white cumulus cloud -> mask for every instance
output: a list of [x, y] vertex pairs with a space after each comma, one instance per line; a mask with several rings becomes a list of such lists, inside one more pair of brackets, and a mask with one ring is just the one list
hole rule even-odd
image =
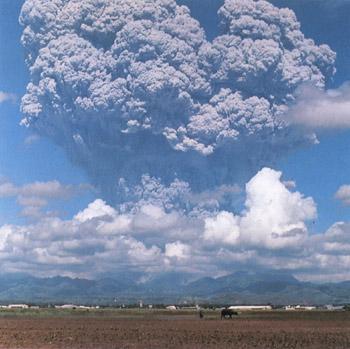
[[0, 104], [5, 102], [10, 101], [10, 102], [15, 103], [17, 100], [17, 96], [15, 94], [6, 92], [0, 91]]
[[[133, 203], [111, 206], [99, 198], [71, 218], [66, 220], [52, 216], [43, 216], [31, 224], [17, 225], [5, 225], [0, 228], [0, 260], [4, 271], [26, 271], [32, 273], [40, 270], [41, 275], [51, 275], [57, 273], [66, 275], [96, 277], [102, 273], [119, 271], [136, 270], [146, 273], [155, 273], [167, 271], [184, 271], [204, 275], [222, 274], [235, 268], [253, 266], [273, 267], [280, 266], [301, 274], [313, 269], [328, 276], [329, 268], [326, 261], [339, 268], [343, 268], [349, 243], [348, 223], [337, 223], [325, 233], [315, 236], [308, 234], [306, 221], [315, 218], [316, 208], [314, 201], [295, 191], [291, 191], [283, 184], [280, 172], [265, 167], [247, 183], [245, 209], [240, 213], [220, 210], [220, 206], [194, 203], [186, 185], [179, 182], [165, 186], [151, 178], [144, 179], [144, 186], [135, 189], [131, 196]], [[177, 205], [170, 205], [168, 194], [181, 191], [185, 194]]]
[[214, 217], [205, 219], [205, 226], [204, 239], [218, 243], [235, 245], [242, 244], [275, 249], [276, 248], [299, 246], [303, 243], [307, 235], [307, 228], [305, 222], [316, 218], [316, 205], [312, 198], [306, 198], [298, 192], [291, 192], [281, 180], [282, 173], [268, 168], [264, 168], [255, 175], [246, 185], [246, 196], [245, 209], [240, 216], [236, 216], [229, 212], [222, 211]]
[[178, 241], [177, 242], [171, 243], [165, 245], [165, 256], [167, 257], [181, 259], [186, 259], [190, 256], [191, 247]]
[[315, 219], [317, 211], [315, 203], [311, 197], [306, 198], [298, 192], [291, 192], [281, 181], [282, 173], [268, 168], [264, 168], [247, 184], [246, 189], [247, 195], [246, 204], [246, 210], [241, 220], [242, 238], [252, 244], [274, 248], [297, 245], [301, 244], [307, 233], [305, 221]]
[[234, 216], [232, 213], [228, 212], [222, 211], [214, 217], [209, 217], [205, 219], [205, 224], [204, 239], [210, 241], [216, 242], [217, 243], [230, 244], [234, 245], [238, 243], [238, 240], [240, 236], [239, 218]]
[[22, 215], [28, 217], [35, 218], [39, 218], [44, 214], [42, 209], [49, 204], [50, 201], [59, 200], [67, 200], [91, 188], [87, 185], [82, 185], [76, 186], [63, 184], [56, 180], [44, 182], [39, 182], [39, 181], [22, 185], [17, 185], [8, 180], [0, 181], [0, 198], [9, 198], [11, 197], [16, 198], [17, 203], [22, 207]]
[[350, 185], [342, 185], [337, 191], [335, 194], [335, 198], [339, 200], [344, 204], [346, 205], [350, 205]]
[[350, 127], [350, 88], [349, 84], [345, 84], [337, 89], [323, 90], [307, 85], [300, 88], [298, 92], [298, 96], [295, 103], [286, 114], [286, 119], [293, 123], [313, 129], [344, 129]]

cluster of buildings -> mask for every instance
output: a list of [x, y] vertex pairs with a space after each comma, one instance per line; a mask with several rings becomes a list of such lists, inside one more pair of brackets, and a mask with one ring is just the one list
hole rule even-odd
[[[317, 306], [293, 305], [289, 305], [281, 307], [274, 307], [270, 305], [234, 305], [232, 306], [226, 307], [231, 310], [239, 312], [250, 311], [270, 311], [274, 310], [297, 311], [306, 311], [321, 310], [338, 311], [346, 309], [344, 306], [339, 306], [329, 305], [321, 306], [317, 307]], [[193, 307], [187, 307], [171, 305], [166, 306], [166, 310], [174, 311], [175, 310], [200, 310], [200, 307], [198, 305]], [[220, 310], [224, 308], [218, 308], [215, 310]]]
[[[346, 307], [341, 305], [327, 305], [318, 307], [314, 306], [296, 305], [289, 305], [281, 307], [273, 307], [270, 305], [234, 305], [227, 308], [234, 311], [267, 311], [274, 310], [297, 311], [301, 311], [324, 310], [335, 311], [346, 310]], [[101, 306], [87, 306], [71, 304], [66, 304], [62, 305], [55, 305], [54, 308], [57, 309], [69, 309], [88, 310], [99, 309]], [[7, 305], [0, 305], [0, 309], [39, 309], [39, 306], [35, 306], [26, 304], [9, 304]], [[187, 306], [169, 305], [164, 308], [169, 311], [182, 310], [199, 310], [202, 308], [198, 305], [192, 306]], [[145, 307], [143, 303], [140, 302], [139, 307], [141, 308]], [[148, 305], [147, 308], [152, 310], [153, 306], [152, 305]], [[124, 304], [122, 308], [126, 308]], [[215, 310], [222, 309], [223, 308], [218, 308]]]
[[325, 310], [336, 311], [343, 310], [346, 308], [343, 306], [336, 306], [332, 305], [318, 306], [295, 305], [290, 305], [284, 306], [281, 308], [277, 308], [273, 307], [270, 305], [241, 305], [237, 306], [230, 306], [229, 309], [237, 311], [260, 311], [258, 310], [266, 311], [276, 309], [276, 310], [281, 309], [288, 311], [306, 311], [321, 310]]
[[289, 305], [284, 307], [284, 309], [288, 311], [295, 311], [299, 310], [304, 311], [321, 310], [325, 310], [334, 311], [345, 310], [345, 306], [341, 305], [327, 305], [316, 307], [318, 306], [313, 306], [295, 305]]
[[272, 306], [270, 305], [241, 305], [237, 306], [230, 306], [228, 309], [236, 311], [255, 311], [262, 310], [260, 311], [272, 310]]
[[301, 310], [308, 311], [318, 309], [314, 306], [307, 306], [295, 305], [297, 306], [287, 305], [289, 306], [285, 306], [284, 309], [288, 311]]
[[31, 309], [40, 308], [37, 306], [30, 306], [26, 304], [10, 304], [8, 305], [0, 305], [0, 308], [3, 309], [26, 309], [33, 308]]
[[101, 307], [97, 306], [86, 306], [70, 304], [66, 304], [62, 305], [54, 305], [55, 309], [76, 309], [87, 310], [98, 309]]
[[[0, 309], [40, 309], [40, 307], [39, 306], [24, 304], [10, 304], [8, 305], [0, 305]], [[63, 305], [55, 305], [54, 308], [57, 309], [86, 309], [84, 310], [93, 309], [99, 309], [99, 306], [93, 306], [95, 307], [89, 306], [78, 305], [70, 304], [67, 304]]]

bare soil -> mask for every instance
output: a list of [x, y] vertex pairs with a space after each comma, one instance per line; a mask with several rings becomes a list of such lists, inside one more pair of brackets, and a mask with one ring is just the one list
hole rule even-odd
[[60, 349], [64, 348], [77, 349], [164, 349], [169, 348], [204, 349], [225, 348], [248, 349], [254, 348], [263, 349], [291, 348], [296, 349], [350, 349], [350, 313], [338, 313], [316, 312], [312, 314], [294, 314], [277, 312], [248, 314], [243, 314], [232, 320], [219, 320], [219, 313], [205, 313], [205, 318], [200, 320], [196, 313], [190, 314], [178, 314], [157, 313], [140, 315], [136, 316], [132, 314], [110, 314], [101, 316], [91, 315], [85, 316], [68, 315], [44, 316], [22, 315], [0, 316], [0, 349]]

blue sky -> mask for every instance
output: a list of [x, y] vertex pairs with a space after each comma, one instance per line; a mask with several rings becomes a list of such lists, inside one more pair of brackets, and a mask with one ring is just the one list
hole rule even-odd
[[[101, 149], [85, 157], [86, 150], [71, 150], [73, 156], [69, 155], [69, 146], [58, 145], [47, 136], [33, 137], [33, 132], [20, 125], [23, 115], [20, 110], [21, 97], [25, 94], [27, 84], [31, 78], [25, 63], [26, 52], [19, 41], [23, 30], [18, 21], [23, 0], [2, 0], [0, 4], [0, 91], [17, 96], [16, 102], [10, 98], [0, 103], [0, 174], [3, 182], [10, 183], [17, 187], [16, 194], [0, 197], [0, 225], [13, 225], [17, 227], [36, 224], [34, 219], [45, 219], [23, 214], [23, 209], [29, 205], [19, 203], [20, 198], [34, 198], [21, 187], [36, 182], [46, 183], [52, 181], [58, 181], [69, 194], [65, 196], [43, 194], [40, 198], [47, 200], [46, 204], [39, 207], [50, 216], [55, 215], [61, 219], [70, 219], [80, 211], [89, 217], [89, 212], [82, 211], [95, 199], [109, 197], [105, 191], [115, 190], [118, 180], [118, 164], [128, 162], [128, 153], [119, 155], [120, 162], [110, 164], [110, 153], [106, 153], [103, 161], [88, 162], [93, 158], [101, 156]], [[317, 219], [308, 205], [305, 210], [310, 209], [305, 218], [300, 220], [308, 226], [308, 234], [322, 234], [336, 222], [348, 221], [350, 207], [335, 198], [335, 194], [342, 185], [350, 184], [350, 131], [345, 128], [317, 130], [319, 145], [307, 145], [295, 148], [288, 153], [268, 161], [267, 166], [283, 173], [283, 180], [296, 181], [296, 190], [306, 197], [312, 197], [317, 208]], [[350, 67], [348, 63], [350, 56], [350, 24], [348, 20], [350, 12], [350, 4], [344, 0], [332, 5], [325, 1], [274, 0], [273, 4], [279, 7], [287, 7], [294, 10], [301, 25], [301, 30], [306, 37], [314, 39], [317, 45], [326, 44], [337, 54], [336, 65], [337, 73], [326, 84], [326, 89], [336, 89], [350, 80]], [[178, 3], [189, 5], [193, 18], [198, 19], [210, 40], [219, 35], [218, 22], [215, 12], [223, 5], [223, 1], [209, 0], [182, 0]], [[129, 192], [135, 192], [133, 199], [128, 198], [123, 204], [119, 191], [116, 201], [120, 207], [111, 202], [103, 203], [99, 202], [92, 208], [105, 212], [104, 204], [109, 204], [107, 210], [111, 216], [122, 213], [124, 208], [134, 204], [133, 209], [147, 216], [160, 217], [164, 214], [176, 214], [166, 207], [165, 213], [153, 208], [157, 206], [152, 202], [151, 214], [144, 203], [146, 197], [138, 198], [137, 180], [133, 176], [131, 167]], [[178, 173], [185, 173], [180, 180], [188, 181], [193, 190], [194, 197], [202, 192], [209, 193], [221, 185], [231, 185], [229, 196], [235, 191], [234, 187], [237, 183], [241, 189], [236, 191], [235, 204], [231, 208], [237, 215], [242, 207], [247, 211], [252, 208], [243, 205], [246, 195], [244, 189], [245, 183], [258, 172], [237, 177], [237, 182], [211, 182], [207, 189], [199, 183], [206, 180], [198, 178], [197, 186], [191, 182], [193, 177], [181, 167]], [[168, 259], [177, 258], [178, 268], [186, 271], [190, 269], [184, 262], [188, 245], [177, 236], [157, 245], [156, 238], [142, 238], [141, 242], [146, 256], [149, 249], [155, 255], [168, 252]], [[140, 166], [139, 174], [146, 174], [145, 168], [149, 168], [150, 176], [159, 177], [165, 188], [175, 179], [168, 177], [164, 168], [158, 174], [158, 166]], [[155, 149], [162, 153], [159, 141], [150, 142], [140, 133], [141, 148], [144, 141], [144, 159], [151, 152], [153, 164], [157, 161]], [[48, 266], [48, 273], [56, 273], [88, 275], [82, 268], [72, 272], [73, 267], [66, 266], [66, 270]], [[228, 224], [233, 224], [232, 217], [218, 216], [214, 219], [211, 214], [205, 219], [206, 228], [223, 219]], [[85, 139], [91, 130], [80, 131], [75, 130], [89, 151], [93, 148]], [[105, 170], [113, 184], [104, 185], [101, 178]], [[185, 156], [171, 153], [176, 164], [183, 162]], [[227, 153], [223, 152], [213, 156], [216, 166]], [[193, 155], [193, 159], [184, 161], [198, 161], [198, 167], [202, 166], [202, 160], [198, 160], [197, 155]], [[244, 164], [245, 158], [238, 151], [235, 155]], [[222, 272], [220, 263], [210, 273]], [[300, 275], [306, 275], [309, 266], [300, 271]], [[230, 204], [219, 202], [227, 211]], [[93, 189], [85, 184], [97, 184], [97, 189]], [[68, 185], [83, 190], [74, 190], [63, 186]], [[210, 143], [205, 143], [205, 151], [209, 151]], [[212, 236], [208, 228], [204, 236]], [[179, 140], [176, 146], [185, 147]], [[12, 264], [9, 270], [18, 270]], [[163, 168], [170, 164], [164, 160]], [[134, 162], [141, 164], [142, 157]], [[278, 180], [275, 175], [271, 175], [272, 180]], [[176, 104], [176, 108], [182, 108], [182, 104]], [[234, 164], [228, 171], [238, 167]], [[101, 138], [100, 145], [105, 136], [100, 134]], [[86, 222], [87, 218], [81, 218], [81, 222]], [[137, 243], [128, 241], [129, 246]], [[28, 266], [28, 271], [32, 270], [33, 266]], [[257, 165], [257, 170], [264, 166]], [[100, 213], [92, 216], [101, 217]], [[122, 171], [124, 175], [130, 172]], [[35, 1], [39, 6], [40, 1]]]
[[[70, 162], [62, 150], [51, 142], [42, 138], [35, 141], [31, 144], [26, 144], [26, 140], [31, 134], [26, 128], [19, 125], [21, 120], [20, 107], [20, 98], [24, 93], [29, 78], [28, 71], [24, 61], [25, 55], [20, 40], [22, 29], [18, 21], [20, 11], [23, 4], [23, 0], [6, 0], [1, 2], [0, 7], [1, 24], [0, 33], [1, 38], [0, 43], [0, 67], [1, 71], [0, 90], [15, 94], [17, 98], [16, 102], [6, 102], [1, 104], [0, 109], [1, 116], [0, 121], [1, 142], [0, 151], [0, 160], [1, 176], [8, 178], [18, 185], [39, 181], [49, 181], [55, 179], [64, 183], [77, 184], [88, 182], [84, 172]], [[1, 198], [0, 203], [0, 220], [2, 224], [9, 223], [22, 222], [24, 218], [19, 215], [19, 210], [13, 199]], [[72, 204], [65, 202], [63, 210], [68, 215], [87, 204], [92, 197], [81, 197]]]

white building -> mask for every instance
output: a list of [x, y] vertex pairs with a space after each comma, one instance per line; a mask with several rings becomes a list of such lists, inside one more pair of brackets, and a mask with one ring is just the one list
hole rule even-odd
[[288, 311], [298, 310], [305, 311], [309, 311], [314, 310], [317, 308], [314, 306], [303, 306], [299, 305], [295, 306], [287, 305], [289, 306], [285, 306], [284, 309]]
[[249, 311], [268, 310], [272, 310], [272, 306], [268, 305], [261, 305], [257, 306], [253, 305], [241, 305], [239, 306], [230, 306], [229, 308], [230, 310], [241, 311]]
[[177, 310], [177, 307], [175, 305], [171, 305], [166, 307], [167, 310], [171, 310], [172, 311]]
[[300, 309], [304, 310], [308, 310], [306, 311], [314, 310], [317, 308], [314, 306], [305, 306]]
[[10, 309], [28, 309], [29, 307], [29, 305], [25, 304], [9, 304], [8, 307]]
[[325, 308], [326, 309], [331, 311], [335, 311], [344, 310], [344, 306], [338, 306], [330, 305], [326, 305]]
[[58, 309], [76, 309], [79, 307], [76, 305], [70, 304], [67, 304], [63, 305], [56, 305], [55, 308]]
[[287, 311], [293, 311], [297, 309], [294, 307], [294, 306], [288, 305], [283, 308]]

